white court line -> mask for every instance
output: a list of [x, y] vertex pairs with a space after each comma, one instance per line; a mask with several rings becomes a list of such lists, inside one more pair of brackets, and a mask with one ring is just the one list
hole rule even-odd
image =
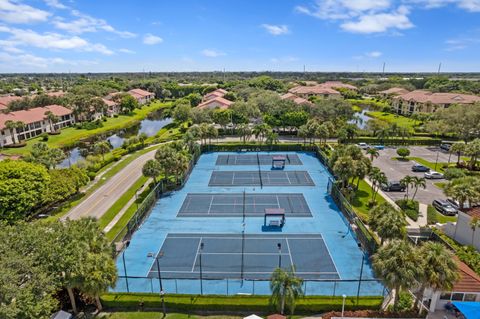
[[[240, 237], [216, 237], [200, 236], [202, 237], [196, 236], [184, 236], [180, 237], [174, 236], [176, 237], [170, 237], [170, 239], [174, 238], [189, 239], [199, 239], [197, 238], [206, 239], [216, 239], [220, 240], [227, 239], [237, 239], [242, 240], [241, 235], [238, 236]], [[251, 238], [245, 237], [245, 239], [250, 240], [260, 239], [263, 240], [279, 240], [287, 238], [288, 237], [249, 237]], [[316, 239], [324, 239], [321, 237], [294, 237], [288, 239], [299, 239], [303, 240]]]
[[211, 198], [209, 206], [208, 213], [206, 214], [210, 214], [211, 209], [213, 200], [214, 198], [214, 196], [211, 196]]
[[288, 250], [288, 255], [290, 256], [291, 266], [294, 266], [293, 260], [289, 244], [288, 239], [289, 238], [285, 238]]
[[[203, 270], [202, 268], [202, 273], [205, 274], [209, 273], [212, 274], [239, 274], [242, 272], [230, 271], [211, 271]], [[161, 273], [188, 273], [186, 274], [193, 273], [199, 273], [199, 271], [192, 271], [194, 272], [186, 271], [166, 270], [161, 269]], [[310, 274], [315, 275], [330, 274], [334, 274], [338, 275], [337, 273], [333, 272], [294, 272], [297, 274]], [[244, 273], [251, 274], [272, 274], [272, 272], [267, 272], [249, 271], [245, 272], [244, 270]], [[149, 272], [154, 273], [159, 272], [156, 270], [152, 270]]]
[[199, 241], [196, 253], [193, 264], [191, 272], [194, 272], [194, 267], [195, 269], [196, 262], [198, 255], [201, 243], [202, 243], [202, 236], [201, 238], [200, 236]]
[[[212, 252], [208, 253], [202, 253], [202, 255], [242, 255], [242, 253], [241, 252], [237, 253], [227, 252]], [[274, 256], [278, 256], [279, 254], [275, 252], [273, 253], [252, 253], [244, 252], [243, 255], [257, 255], [259, 256], [264, 255], [268, 256], [272, 255]], [[289, 254], [285, 253], [282, 253], [282, 257], [283, 255], [287, 256]]]
[[288, 181], [288, 184], [291, 185], [292, 185], [291, 181], [289, 177], [288, 172], [285, 172], [285, 175]]

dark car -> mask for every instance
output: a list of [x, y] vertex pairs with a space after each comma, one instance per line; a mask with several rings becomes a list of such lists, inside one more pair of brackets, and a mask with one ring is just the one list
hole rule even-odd
[[447, 201], [445, 200], [434, 200], [432, 203], [432, 204], [438, 211], [444, 215], [451, 216], [455, 216], [457, 213], [457, 209]]
[[398, 191], [403, 192], [406, 190], [406, 186], [403, 184], [397, 181], [393, 181], [383, 185], [381, 187], [383, 191]]
[[411, 168], [413, 172], [427, 172], [431, 170], [427, 167], [423, 165], [416, 163], [411, 167], [413, 168]]
[[440, 146], [440, 150], [441, 149], [447, 152], [450, 151], [451, 145], [452, 144], [441, 144]]

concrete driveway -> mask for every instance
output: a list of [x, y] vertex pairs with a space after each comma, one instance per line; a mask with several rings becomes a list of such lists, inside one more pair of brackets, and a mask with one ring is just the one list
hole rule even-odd
[[[393, 157], [397, 157], [396, 149], [392, 148], [387, 148], [378, 152], [381, 155], [373, 161], [373, 165], [381, 169], [386, 175], [389, 181], [398, 181], [407, 175], [414, 176], [423, 177], [425, 173], [417, 172], [412, 172], [411, 168], [414, 163], [413, 161], [404, 161], [392, 160]], [[419, 188], [417, 193], [415, 199], [424, 204], [431, 204], [434, 199], [446, 199], [446, 197], [441, 189], [434, 185], [433, 183], [444, 182], [447, 180], [442, 179], [440, 180], [427, 180], [427, 185], [426, 189]], [[413, 157], [421, 157], [429, 161], [435, 162], [437, 154], [437, 150], [428, 149], [425, 147], [410, 147], [411, 155]], [[384, 192], [394, 200], [403, 199], [406, 193], [404, 192]], [[438, 152], [439, 162], [448, 162], [449, 153]], [[409, 197], [413, 196], [413, 191], [410, 189]]]

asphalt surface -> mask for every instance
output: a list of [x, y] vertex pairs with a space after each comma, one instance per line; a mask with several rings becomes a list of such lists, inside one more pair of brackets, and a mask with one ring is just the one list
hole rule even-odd
[[[397, 157], [396, 148], [387, 148], [378, 152], [381, 155], [373, 161], [373, 165], [379, 167], [386, 175], [389, 181], [399, 181], [404, 177], [408, 175], [421, 177], [425, 176], [423, 172], [412, 172], [411, 168], [414, 163], [413, 161], [406, 161], [392, 160], [392, 158]], [[420, 203], [431, 204], [434, 199], [446, 199], [446, 197], [441, 189], [434, 185], [434, 183], [442, 182], [446, 182], [446, 179], [432, 180], [427, 179], [426, 183], [427, 185], [426, 189], [419, 188], [415, 197]], [[434, 147], [429, 148], [425, 147], [416, 146], [414, 147], [409, 147], [411, 152], [410, 157], [420, 157], [431, 162], [435, 162], [438, 154], [438, 163], [448, 162], [449, 154]], [[407, 192], [384, 192], [394, 200], [403, 199], [406, 193]], [[414, 191], [410, 187], [409, 198], [411, 198]], [[456, 157], [452, 156], [451, 161], [455, 161]]]
[[84, 217], [92, 217], [99, 218], [104, 215], [107, 211], [142, 175], [142, 167], [148, 160], [153, 159], [156, 151], [156, 149], [154, 149], [140, 156], [134, 160], [112, 177], [103, 185], [90, 195], [78, 205], [72, 209], [69, 213], [62, 217], [62, 220], [69, 219], [75, 220]]

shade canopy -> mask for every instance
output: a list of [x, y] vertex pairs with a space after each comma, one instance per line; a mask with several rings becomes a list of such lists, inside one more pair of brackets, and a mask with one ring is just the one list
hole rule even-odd
[[454, 301], [453, 304], [465, 317], [467, 319], [480, 319], [480, 302], [460, 302]]
[[263, 319], [263, 318], [258, 316], [254, 314], [251, 315], [243, 318], [246, 319]]

